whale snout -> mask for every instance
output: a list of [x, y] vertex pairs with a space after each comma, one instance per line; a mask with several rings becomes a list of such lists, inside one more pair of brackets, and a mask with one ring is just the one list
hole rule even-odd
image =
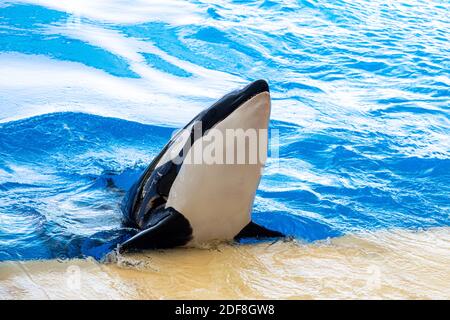
[[240, 90], [239, 95], [240, 96], [242, 100], [246, 101], [259, 94], [265, 92], [270, 93], [269, 85], [267, 81], [262, 79], [259, 79], [249, 84], [245, 87]]
[[242, 89], [238, 96], [243, 100], [233, 113], [237, 113], [240, 114], [238, 123], [233, 124], [232, 127], [237, 128], [251, 128], [260, 129], [267, 128], [270, 114], [271, 104], [270, 90], [267, 81], [260, 79], [251, 83]]
[[244, 90], [249, 90], [255, 93], [256, 94], [264, 92], [270, 92], [268, 82], [262, 78], [251, 83], [244, 88]]

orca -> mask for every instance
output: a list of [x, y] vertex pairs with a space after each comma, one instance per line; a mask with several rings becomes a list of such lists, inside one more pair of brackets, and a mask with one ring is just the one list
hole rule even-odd
[[236, 162], [236, 145], [221, 144], [216, 151], [235, 161], [231, 164], [218, 161], [205, 163], [193, 161], [197, 147], [205, 147], [208, 141], [213, 141], [212, 132], [221, 133], [225, 136], [230, 129], [242, 135], [249, 129], [258, 130], [261, 134], [257, 138], [266, 140], [265, 148], [257, 147], [267, 156], [267, 134], [271, 105], [269, 86], [265, 80], [257, 80], [243, 88], [227, 94], [208, 108], [201, 112], [181, 130], [174, 135], [127, 193], [122, 203], [122, 209], [125, 225], [139, 231], [119, 246], [119, 251], [168, 248], [180, 246], [192, 246], [210, 241], [237, 240], [244, 238], [272, 238], [283, 237], [282, 233], [265, 228], [251, 221], [251, 213], [256, 191], [261, 177], [264, 161], [248, 162], [250, 143], [244, 145], [246, 161]]

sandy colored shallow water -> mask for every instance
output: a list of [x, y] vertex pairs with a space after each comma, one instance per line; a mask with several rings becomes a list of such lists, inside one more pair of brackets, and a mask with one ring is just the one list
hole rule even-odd
[[5, 299], [119, 299], [147, 299], [188, 298], [200, 299], [239, 298], [279, 298], [302, 299], [339, 298], [413, 298], [450, 299], [450, 228], [437, 228], [426, 231], [416, 232], [395, 230], [347, 236], [320, 243], [306, 244], [290, 241], [252, 245], [232, 245], [222, 244], [206, 249], [178, 249], [118, 256], [108, 263], [99, 263], [92, 259], [59, 261], [4, 262], [0, 264], [0, 298]]

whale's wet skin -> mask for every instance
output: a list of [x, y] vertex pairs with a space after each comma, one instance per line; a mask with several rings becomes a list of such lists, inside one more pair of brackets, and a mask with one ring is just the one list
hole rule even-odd
[[[65, 282], [63, 275], [78, 266], [85, 278], [86, 297], [127, 297], [121, 286], [132, 288], [129, 297], [178, 297], [188, 293], [196, 297], [311, 297], [326, 296], [449, 297], [448, 287], [450, 190], [449, 57], [448, 48], [449, 4], [442, 1], [308, 1], [184, 2], [172, 1], [155, 4], [145, 0], [132, 5], [122, 2], [76, 2], [28, 1], [0, 1], [0, 262], [0, 297], [71, 297], [82, 292], [63, 285], [58, 293], [49, 289], [50, 280]], [[270, 155], [256, 195], [252, 219], [259, 224], [295, 238], [286, 242], [248, 244], [168, 251], [108, 258], [109, 264], [98, 263], [103, 256], [136, 232], [123, 226], [119, 205], [125, 194], [177, 129], [225, 93], [260, 78], [269, 80], [272, 99], [270, 130], [276, 137], [269, 142], [279, 148], [279, 156]], [[180, 285], [178, 292], [167, 287], [167, 277]], [[230, 267], [218, 274], [217, 266], [226, 263]], [[144, 274], [149, 287], [136, 282]], [[89, 287], [88, 279], [96, 280], [98, 287]], [[194, 277], [199, 271], [210, 276]]]

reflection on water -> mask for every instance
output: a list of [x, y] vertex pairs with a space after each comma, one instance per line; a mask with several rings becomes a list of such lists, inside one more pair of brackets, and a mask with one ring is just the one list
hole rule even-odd
[[38, 262], [5, 262], [0, 265], [0, 297], [5, 298], [77, 298], [92, 299], [139, 298], [143, 299], [194, 298], [210, 299], [227, 298], [302, 298], [309, 299], [332, 298], [439, 298], [450, 299], [450, 289], [448, 285], [450, 279], [450, 229], [438, 228], [422, 232], [411, 232], [396, 230], [346, 236], [322, 243], [302, 244], [293, 241], [236, 246], [224, 245], [203, 249], [180, 249], [120, 256], [113, 262], [101, 264], [92, 259]]

